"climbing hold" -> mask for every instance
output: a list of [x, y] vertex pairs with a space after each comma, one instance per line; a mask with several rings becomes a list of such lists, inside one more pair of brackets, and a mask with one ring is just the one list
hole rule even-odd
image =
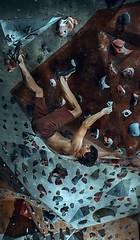
[[41, 46], [41, 49], [44, 54], [47, 53], [48, 53], [48, 44], [45, 42], [43, 42]]
[[96, 236], [97, 235], [93, 232], [90, 232], [89, 234], [90, 238], [92, 238]]
[[74, 203], [70, 203], [70, 207], [73, 208], [74, 208]]
[[87, 223], [88, 220], [87, 219], [83, 219], [85, 220], [80, 220], [82, 221], [78, 222], [78, 224], [82, 225], [86, 223]]
[[108, 107], [112, 107], [113, 103], [113, 101], [108, 101], [107, 104]]
[[115, 28], [116, 26], [115, 30], [116, 34], [118, 37], [122, 35], [123, 34], [125, 30], [125, 26], [129, 24], [130, 24], [131, 20], [130, 16], [127, 12], [122, 14], [121, 14], [118, 18], [116, 22], [116, 24]]
[[128, 12], [126, 12], [122, 14], [118, 17], [117, 22], [120, 24], [125, 26], [131, 23], [131, 18]]
[[118, 38], [119, 39], [115, 39], [112, 43], [112, 45], [116, 53], [124, 55], [130, 54], [133, 50], [126, 49], [125, 46], [124, 48], [125, 42], [124, 41]]
[[83, 97], [79, 94], [78, 93], [77, 98], [78, 102], [81, 103], [83, 102]]
[[41, 54], [40, 53], [37, 57], [37, 62], [40, 64], [43, 60], [43, 55]]
[[135, 122], [133, 123], [131, 123], [128, 128], [128, 131], [131, 136], [136, 137], [140, 136], [140, 127], [139, 123]]
[[16, 99], [13, 97], [11, 97], [10, 102], [11, 100], [11, 104], [15, 104], [16, 103]]
[[116, 71], [114, 66], [112, 62], [109, 62], [107, 68], [111, 76], [113, 76], [117, 75], [117, 71]]
[[55, 80], [54, 79], [50, 79], [50, 85], [54, 87], [56, 87], [56, 85], [57, 85]]
[[34, 160], [33, 163], [34, 168], [36, 166], [38, 165], [36, 164], [40, 163], [36, 160]]
[[138, 95], [134, 93], [133, 92], [131, 98], [130, 103], [131, 105], [136, 106], [138, 103], [138, 101], [140, 97], [140, 95]]
[[6, 144], [2, 144], [2, 150], [5, 154], [6, 156], [10, 156], [10, 154], [7, 149], [7, 145]]
[[28, 127], [28, 123], [26, 122], [25, 121], [24, 125], [27, 129]]
[[25, 176], [21, 179], [23, 179], [23, 183], [26, 185], [28, 185], [28, 181], [26, 177]]
[[101, 208], [95, 211], [92, 216], [95, 221], [97, 222], [101, 222], [101, 218], [109, 216], [111, 216], [115, 217], [117, 210], [117, 208], [115, 207], [110, 207], [112, 208], [108, 207], [104, 207], [106, 208]]
[[140, 152], [138, 152], [137, 154], [136, 152], [136, 157], [139, 158], [140, 158]]
[[99, 129], [92, 129], [91, 127], [90, 132], [90, 136], [94, 137], [96, 139], [100, 138], [99, 137]]
[[133, 113], [128, 109], [126, 109], [121, 112], [121, 113], [125, 118], [131, 115]]
[[121, 72], [121, 76], [124, 78], [132, 78], [134, 75], [134, 68], [127, 67], [127, 68], [125, 69]]
[[83, 199], [79, 199], [78, 201], [81, 205], [83, 203]]
[[28, 170], [28, 168], [26, 164], [22, 163], [22, 170], [25, 172], [29, 171]]
[[80, 180], [82, 180], [82, 182], [86, 184], [87, 182], [87, 178], [84, 177]]
[[66, 101], [62, 96], [59, 100], [60, 105], [63, 106], [66, 104]]
[[101, 170], [97, 169], [91, 174], [92, 179], [94, 180], [98, 179], [99, 175], [99, 171]]
[[120, 95], [124, 96], [122, 95], [125, 95], [125, 91], [123, 87], [120, 85], [118, 85], [117, 87], [117, 91]]
[[106, 138], [108, 137], [104, 136], [104, 146], [108, 148], [113, 144], [113, 140], [110, 138]]
[[80, 191], [79, 194], [84, 194], [85, 189], [84, 191], [84, 189]]
[[75, 74], [76, 68], [77, 67], [70, 66], [70, 68], [66, 71], [60, 71], [58, 68], [56, 71], [56, 77], [58, 80], [61, 76], [69, 78], [67, 77], [70, 77], [74, 72]]
[[60, 190], [64, 190], [68, 192], [69, 192], [69, 188], [68, 187], [64, 187]]
[[35, 141], [33, 141], [31, 145], [35, 148], [38, 149], [39, 149], [39, 147]]
[[42, 170], [42, 175], [45, 176], [46, 176], [46, 174], [45, 170]]
[[61, 19], [58, 24], [58, 28], [57, 33], [60, 37], [66, 37], [75, 27], [78, 23], [76, 19], [71, 17], [69, 17], [65, 19]]
[[16, 162], [16, 161], [18, 157], [18, 153], [14, 148], [13, 151], [10, 155], [11, 160], [12, 162]]
[[34, 140], [36, 135], [28, 132], [24, 132], [23, 131], [22, 136], [25, 140], [27, 140], [31, 142]]
[[37, 189], [40, 193], [40, 194], [44, 195], [43, 196], [47, 194], [47, 192], [43, 185], [42, 184], [38, 184]]
[[115, 152], [120, 155], [123, 155], [125, 152], [125, 148], [121, 148], [117, 147], [116, 148]]
[[72, 60], [70, 62], [72, 67], [76, 67], [76, 64], [74, 59], [70, 59]]
[[87, 108], [88, 109], [85, 109], [84, 113], [84, 117], [85, 119], [91, 116], [92, 114], [91, 115], [91, 110]]
[[105, 88], [110, 88], [110, 86], [106, 84], [105, 79], [106, 81], [107, 76], [106, 75], [102, 77], [100, 81], [100, 83], [102, 90], [107, 89]]

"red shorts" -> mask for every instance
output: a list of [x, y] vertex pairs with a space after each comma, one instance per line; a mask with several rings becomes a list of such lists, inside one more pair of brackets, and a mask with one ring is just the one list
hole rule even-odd
[[32, 121], [32, 127], [34, 132], [40, 137], [44, 138], [48, 138], [50, 137], [64, 125], [74, 120], [75, 118], [73, 114], [68, 110], [64, 107], [61, 108], [51, 113], [48, 113], [48, 110], [46, 106], [45, 100], [46, 99], [42, 98], [35, 97], [35, 103], [34, 101], [35, 106], [34, 111], [34, 115]]

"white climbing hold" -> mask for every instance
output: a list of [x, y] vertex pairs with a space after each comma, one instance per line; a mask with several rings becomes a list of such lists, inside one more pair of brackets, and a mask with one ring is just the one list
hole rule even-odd
[[56, 85], [57, 85], [55, 80], [54, 79], [50, 79], [50, 85], [53, 85], [51, 86], [56, 87]]
[[99, 129], [95, 129], [90, 131], [90, 136], [94, 137], [96, 139], [100, 138], [99, 137], [99, 133], [100, 135]]
[[124, 78], [132, 78], [134, 75], [134, 68], [130, 67], [128, 67], [121, 72], [121, 76]]
[[61, 106], [64, 106], [66, 103], [65, 99], [63, 98], [61, 98], [60, 103]]
[[106, 82], [105, 81], [107, 76], [106, 75], [102, 77], [100, 81], [101, 86], [102, 90], [107, 89], [105, 88], [110, 88], [110, 86], [106, 84]]
[[74, 67], [76, 67], [76, 64], [74, 59], [71, 59], [71, 65]]
[[107, 104], [108, 107], [112, 107], [113, 103], [113, 101], [108, 101]]
[[108, 148], [113, 144], [113, 140], [110, 138], [106, 138], [108, 137], [104, 136], [104, 146]]
[[131, 115], [133, 113], [128, 109], [126, 109], [121, 112], [121, 113], [125, 118]]

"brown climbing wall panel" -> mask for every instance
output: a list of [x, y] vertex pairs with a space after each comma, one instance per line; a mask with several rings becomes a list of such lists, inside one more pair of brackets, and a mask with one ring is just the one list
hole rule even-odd
[[[108, 101], [113, 101], [113, 112], [109, 115], [105, 116], [92, 126], [92, 130], [98, 128], [100, 132], [98, 140], [89, 133], [85, 137], [100, 147], [109, 150], [111, 153], [117, 147], [126, 149], [128, 157], [133, 156], [139, 151], [139, 137], [132, 137], [127, 133], [128, 125], [133, 121], [139, 122], [139, 100], [135, 107], [131, 109], [133, 113], [127, 118], [123, 118], [121, 112], [125, 109], [130, 107], [130, 98], [134, 90], [138, 95], [139, 85], [139, 74], [138, 70], [139, 64], [136, 66], [135, 58], [139, 55], [139, 49], [137, 45], [124, 39], [126, 48], [134, 51], [126, 55], [114, 55], [112, 48], [113, 42], [117, 38], [114, 33], [108, 30], [108, 25], [117, 12], [103, 10], [96, 13], [74, 37], [35, 70], [32, 74], [39, 85], [44, 89], [46, 101], [50, 111], [59, 106], [58, 101], [60, 97], [59, 81], [56, 81], [56, 88], [50, 84], [50, 79], [56, 79], [55, 73], [57, 69], [65, 70], [68, 69], [70, 60], [74, 59], [76, 63], [76, 71], [69, 80], [69, 84], [73, 92], [80, 102], [83, 114], [71, 124], [69, 124], [71, 137], [73, 132], [80, 126], [81, 122], [87, 115], [95, 113], [105, 107]], [[105, 215], [108, 207], [113, 216], [107, 216], [105, 221], [101, 219], [102, 224], [109, 218], [113, 219], [127, 216], [135, 211], [138, 207], [138, 203], [135, 191], [135, 186], [139, 184], [139, 173], [134, 170], [140, 170], [136, 167], [132, 172], [125, 168], [129, 165], [122, 165], [122, 160], [118, 165], [118, 162], [110, 162], [113, 166], [97, 163], [90, 170], [78, 165], [74, 162], [65, 161], [59, 157], [48, 151], [48, 157], [45, 164], [40, 157], [36, 160], [30, 158], [29, 164], [26, 172], [25, 159], [22, 155], [23, 165], [20, 160], [17, 167], [20, 169], [21, 176], [17, 176], [23, 184], [29, 189], [31, 194], [41, 199], [44, 203], [49, 202], [54, 212], [68, 222], [75, 228], [79, 229], [84, 227], [96, 225], [100, 221], [96, 217], [97, 213], [96, 211], [104, 209]], [[26, 106], [31, 103], [32, 105], [33, 96], [30, 91], [26, 91], [23, 81], [11, 91], [13, 95], [26, 114]], [[132, 79], [123, 79], [121, 73], [130, 63], [134, 65], [128, 66], [135, 68], [135, 73]], [[39, 153], [38, 149], [45, 148], [42, 142], [35, 146], [35, 140], [25, 139], [31, 156], [34, 149], [32, 143], [34, 142], [36, 153]], [[105, 136], [113, 139], [113, 143], [110, 148], [106, 148], [103, 140]], [[117, 88], [120, 84], [125, 90], [125, 95], [120, 95]], [[111, 65], [115, 68], [110, 72]], [[128, 4], [127, 11], [131, 8]], [[71, 169], [76, 171], [71, 174]], [[135, 162], [139, 163], [138, 157]], [[69, 135], [63, 128], [65, 134]], [[60, 171], [56, 173], [59, 166]], [[41, 139], [35, 139], [39, 142]], [[31, 132], [26, 135], [31, 135]], [[111, 62], [110, 66], [107, 65]], [[113, 212], [112, 207], [115, 209]]]
[[[138, 101], [137, 106], [133, 107], [130, 103], [131, 95], [134, 93], [139, 93], [139, 65], [140, 51], [136, 43], [122, 36], [128, 49], [132, 49], [134, 51], [127, 55], [119, 54], [114, 56], [111, 50], [112, 42], [117, 38], [115, 31], [114, 23], [117, 17], [124, 12], [130, 12], [132, 23], [135, 28], [136, 21], [133, 21], [139, 13], [139, 5], [132, 7], [128, 5], [128, 7], [123, 8], [117, 13], [106, 10], [98, 11], [83, 27], [77, 34], [60, 49], [38, 67], [34, 71], [32, 74], [39, 84], [43, 87], [45, 92], [46, 102], [50, 109], [50, 111], [56, 107], [58, 107], [59, 91], [59, 83], [57, 89], [51, 86], [50, 81], [52, 78], [56, 79], [55, 73], [56, 69], [66, 70], [69, 65], [70, 59], [74, 59], [77, 65], [76, 72], [70, 79], [70, 86], [76, 97], [82, 96], [81, 106], [83, 111], [83, 116], [76, 120], [73, 126], [79, 126], [81, 122], [87, 114], [93, 114], [105, 107], [108, 101], [113, 101], [113, 111], [109, 116], [105, 116], [95, 124], [92, 128], [98, 128], [100, 131], [99, 139], [95, 140], [93, 136], [92, 139], [89, 132], [87, 136], [92, 142], [105, 149], [104, 140], [104, 136], [112, 138], [113, 144], [109, 150], [112, 151], [118, 147], [125, 148], [128, 156], [134, 156], [140, 150], [140, 144], [139, 137], [132, 137], [128, 132], [128, 127], [131, 122], [140, 122], [139, 113], [140, 106]], [[26, 105], [31, 102], [32, 96], [24, 90], [22, 83], [17, 86], [12, 92], [12, 93], [26, 113]], [[133, 79], [121, 79], [121, 71], [127, 67], [133, 67], [135, 71]], [[122, 97], [116, 90], [118, 85], [122, 85], [124, 87], [126, 94]], [[121, 112], [126, 109], [130, 109], [133, 113], [128, 117], [123, 119]], [[113, 76], [108, 68], [108, 62], [112, 63], [116, 72]], [[101, 79], [106, 75], [106, 82], [109, 87], [107, 88], [102, 88]], [[19, 93], [22, 97], [22, 100], [18, 97]], [[137, 10], [134, 17], [135, 7]], [[133, 28], [128, 27], [128, 31]], [[138, 28], [136, 27], [139, 36]]]

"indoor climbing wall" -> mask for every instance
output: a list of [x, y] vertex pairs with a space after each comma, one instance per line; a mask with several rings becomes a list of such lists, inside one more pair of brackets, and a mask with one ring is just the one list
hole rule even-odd
[[[11, 191], [5, 191], [2, 189], [0, 189], [1, 196], [0, 199], [0, 204], [1, 214], [5, 214], [5, 219], [0, 218], [0, 233], [5, 233], [4, 237], [7, 235], [11, 237], [16, 238], [21, 236], [25, 234], [27, 238], [32, 239], [32, 230], [35, 237], [35, 233], [38, 237], [44, 236], [48, 239], [58, 238], [75, 240], [76, 239], [85, 240], [95, 238], [101, 239], [105, 237], [111, 240], [116, 239], [124, 240], [124, 235], [127, 240], [133, 239], [138, 240], [139, 238], [138, 224], [137, 219], [132, 219], [128, 217], [120, 219], [106, 223], [86, 228], [80, 230], [76, 230], [72, 228], [65, 222], [58, 219], [54, 219], [54, 215], [47, 207], [42, 205], [38, 206], [38, 201], [32, 197], [32, 199], [26, 195], [21, 194], [17, 194]], [[15, 215], [15, 209], [19, 209], [17, 210]], [[31, 219], [35, 224], [31, 223]], [[22, 219], [22, 224], [20, 223]], [[34, 225], [34, 230], [32, 229]], [[42, 235], [39, 234], [42, 233]]]
[[135, 220], [128, 218], [121, 218], [123, 219], [112, 221], [110, 222], [105, 224], [101, 224], [97, 226], [87, 228], [84, 232], [83, 230], [83, 240], [97, 239], [100, 240], [105, 239], [114, 240], [118, 239], [121, 240], [132, 239], [130, 240], [139, 239], [138, 229], [137, 227], [137, 223]]
[[[83, 113], [81, 117], [68, 126], [71, 131], [66, 131], [65, 128], [61, 130], [62, 134], [71, 139], [75, 130], [85, 118], [111, 104], [113, 108], [113, 112], [109, 116], [105, 116], [94, 125], [86, 136], [88, 140], [102, 148], [112, 152], [116, 149], [119, 149], [123, 155], [122, 160], [127, 161], [118, 163], [97, 161], [93, 167], [89, 168], [82, 166], [78, 163], [60, 157], [51, 152], [37, 136], [30, 130], [28, 119], [24, 124], [27, 131], [22, 132], [22, 144], [6, 142], [2, 142], [2, 158], [18, 179], [29, 192], [33, 196], [48, 206], [61, 218], [67, 222], [76, 229], [79, 229], [103, 223], [130, 215], [139, 211], [138, 199], [136, 195], [136, 189], [139, 185], [139, 181], [140, 177], [139, 168], [135, 169], [129, 170], [129, 165], [133, 167], [133, 159], [139, 163], [139, 155], [140, 145], [138, 128], [140, 123], [139, 114], [139, 47], [137, 43], [129, 41], [124, 35], [116, 30], [116, 25], [113, 29], [112, 25], [117, 18], [123, 14], [128, 18], [125, 31], [136, 22], [132, 20], [135, 18], [133, 11], [139, 6], [131, 5], [130, 7], [124, 8], [119, 12], [112, 14], [112, 12], [107, 10], [97, 12], [73, 38], [54, 54], [37, 68], [32, 74], [37, 81], [43, 88], [46, 94], [46, 102], [49, 106], [50, 111], [60, 105], [59, 85], [56, 79], [55, 73], [57, 69], [66, 70], [69, 66], [70, 60], [74, 59], [76, 66], [76, 71], [70, 79], [69, 83], [81, 106]], [[12, 90], [13, 99], [20, 105], [20, 107], [27, 116], [27, 105], [32, 103], [33, 97], [23, 84], [25, 83], [21, 83]], [[133, 129], [134, 125], [130, 127], [130, 123], [136, 123], [137, 129]], [[18, 122], [18, 114], [14, 115]], [[112, 31], [109, 33], [109, 26]]]
[[[136, 194], [136, 188], [139, 184], [140, 175], [139, 172], [131, 171], [124, 167], [120, 167], [119, 165], [113, 166], [104, 164], [96, 163], [95, 166], [88, 168], [70, 160], [65, 160], [58, 157], [46, 148], [41, 140], [36, 137], [32, 137], [33, 135], [28, 134], [29, 139], [26, 138], [26, 148], [20, 145], [15, 145], [14, 150], [12, 145], [7, 144], [8, 157], [3, 151], [3, 158], [10, 169], [16, 174], [17, 178], [29, 192], [33, 197], [41, 200], [40, 204], [44, 203], [59, 216], [75, 228], [78, 229], [102, 223], [133, 214], [139, 212], [138, 200]], [[36, 154], [34, 154], [34, 150], [33, 142], [36, 142], [37, 150]], [[11, 158], [13, 151], [18, 153], [14, 160]]]

